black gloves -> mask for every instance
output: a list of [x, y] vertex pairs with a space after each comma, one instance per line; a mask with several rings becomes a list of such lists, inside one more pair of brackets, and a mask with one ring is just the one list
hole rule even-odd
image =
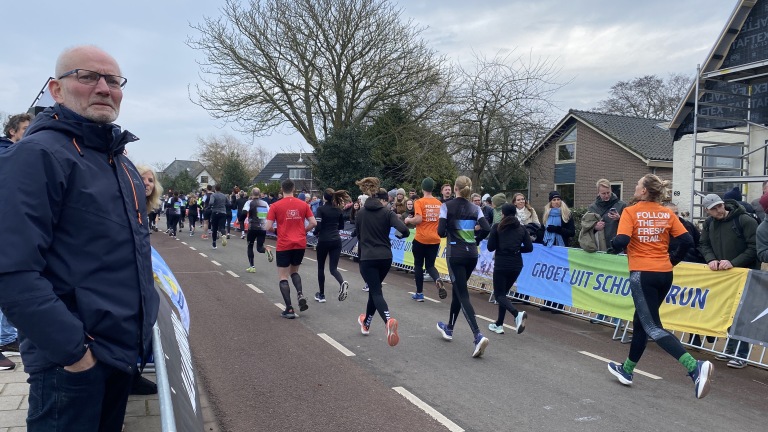
[[560, 226], [548, 225], [546, 229], [547, 232], [560, 234], [562, 230], [562, 229]]
[[682, 260], [671, 254], [670, 254], [669, 258], [672, 265], [675, 266], [681, 262]]

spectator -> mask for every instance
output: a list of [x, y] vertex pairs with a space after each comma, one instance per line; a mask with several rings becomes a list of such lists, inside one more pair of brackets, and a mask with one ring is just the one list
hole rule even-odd
[[[762, 221], [765, 219], [766, 211], [767, 209], [761, 203], [761, 197], [752, 201], [751, 204], [755, 212], [755, 214], [760, 221]], [[762, 183], [762, 196], [765, 196], [768, 192], [768, 179]]]
[[493, 210], [491, 198], [490, 194], [485, 194], [481, 199], [481, 209], [484, 215], [490, 226], [493, 220]]
[[[755, 220], [745, 212], [744, 208], [734, 200], [728, 199], [724, 201], [716, 194], [710, 194], [705, 196], [702, 202], [709, 217], [705, 220], [699, 248], [711, 271], [726, 271], [735, 267], [760, 269], [756, 248], [756, 236], [757, 224]], [[733, 339], [729, 339], [726, 345], [724, 353], [716, 356], [717, 360], [728, 361], [727, 366], [740, 369], [745, 368], [750, 349], [750, 344]], [[738, 358], [732, 358], [735, 352]]]
[[402, 187], [396, 190], [396, 196], [394, 202], [394, 206], [393, 210], [399, 215], [405, 214], [407, 210], [406, 205], [405, 191]]
[[9, 117], [7, 122], [5, 123], [3, 131], [5, 136], [0, 137], [0, 153], [21, 139], [23, 136], [32, 119], [31, 115], [24, 113], [15, 115]]
[[409, 199], [410, 199], [414, 201], [419, 198], [415, 189], [410, 189], [409, 192]]
[[549, 192], [549, 201], [544, 210], [543, 221], [545, 233], [543, 237], [543, 243], [547, 246], [559, 246], [568, 247], [575, 232], [574, 223], [570, 210], [566, 204], [561, 199], [560, 194], [556, 191]]
[[503, 204], [507, 203], [506, 195], [504, 193], [500, 193], [495, 195], [491, 199], [491, 205], [493, 209], [493, 215], [492, 220], [488, 220], [489, 224], [495, 224], [500, 222], [503, 217], [502, 213], [501, 208]]
[[[757, 228], [756, 237], [756, 248], [759, 261], [764, 264], [768, 262], [768, 222], [764, 219]], [[765, 209], [768, 208], [768, 191], [759, 199], [760, 206]]]
[[[627, 204], [622, 201], [612, 192], [610, 182], [606, 179], [599, 179], [596, 184], [598, 196], [596, 198], [595, 202], [588, 207], [588, 211], [597, 214], [599, 219], [593, 226], [594, 233], [600, 244], [605, 243], [607, 247], [606, 252], [613, 253], [611, 243], [616, 234], [621, 214]], [[599, 239], [602, 235], [603, 239]], [[604, 249], [597, 249], [602, 251]]]
[[731, 199], [735, 201], [744, 208], [746, 213], [751, 215], [755, 215], [755, 210], [752, 205], [742, 200], [742, 194], [740, 188], [737, 186], [726, 192], [723, 196], [723, 200]]
[[0, 156], [0, 203], [0, 220], [13, 221], [14, 229], [5, 234], [4, 245], [15, 253], [6, 255], [0, 264], [0, 306], [22, 334], [21, 353], [30, 386], [28, 430], [120, 431], [138, 358], [143, 360], [149, 352], [153, 325], [157, 316], [159, 297], [154, 287], [145, 200], [140, 198], [144, 182], [131, 161], [124, 156], [125, 146], [138, 138], [113, 123], [118, 116], [126, 82], [116, 61], [109, 54], [93, 46], [79, 46], [65, 50], [57, 59], [54, 78], [48, 82], [48, 91], [56, 103], [39, 114], [19, 144]]
[[453, 199], [452, 197], [453, 187], [450, 183], [446, 183], [441, 186], [441, 196], [440, 200], [443, 204], [444, 203]]

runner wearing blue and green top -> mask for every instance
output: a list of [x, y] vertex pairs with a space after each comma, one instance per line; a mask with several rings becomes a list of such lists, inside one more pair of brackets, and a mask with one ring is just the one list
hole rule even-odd
[[449, 319], [448, 323], [438, 322], [437, 327], [445, 340], [452, 340], [453, 330], [461, 310], [464, 314], [474, 335], [474, 344], [473, 357], [481, 357], [489, 342], [479, 330], [475, 316], [474, 310], [470, 302], [467, 286], [467, 282], [477, 264], [478, 256], [478, 248], [475, 241], [475, 225], [479, 225], [481, 230], [486, 234], [490, 231], [490, 227], [480, 208], [468, 200], [471, 194], [472, 181], [465, 176], [461, 176], [456, 179], [454, 186], [456, 198], [445, 202], [441, 205], [438, 226], [438, 234], [442, 237], [447, 237], [446, 252], [450, 279], [453, 285]]
[[250, 273], [255, 273], [254, 258], [254, 242], [256, 242], [256, 249], [259, 253], [266, 254], [269, 262], [273, 261], [273, 253], [264, 247], [266, 235], [266, 227], [263, 225], [266, 223], [269, 206], [264, 200], [260, 199], [261, 193], [259, 188], [252, 188], [251, 199], [244, 204], [243, 210], [247, 215], [249, 225], [247, 235], [247, 255], [250, 267], [245, 270]]

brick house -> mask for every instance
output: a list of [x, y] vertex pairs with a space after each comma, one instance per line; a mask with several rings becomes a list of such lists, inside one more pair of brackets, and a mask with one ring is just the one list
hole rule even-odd
[[533, 149], [525, 162], [528, 169], [528, 195], [530, 204], [540, 213], [548, 201], [549, 191], [558, 190], [569, 207], [587, 207], [597, 197], [595, 184], [598, 179], [605, 178], [611, 182], [613, 191], [624, 201], [630, 200], [638, 179], [648, 173], [654, 173], [665, 179], [672, 180], [672, 138], [662, 120], [658, 120], [574, 110], [570, 110], [567, 114]]

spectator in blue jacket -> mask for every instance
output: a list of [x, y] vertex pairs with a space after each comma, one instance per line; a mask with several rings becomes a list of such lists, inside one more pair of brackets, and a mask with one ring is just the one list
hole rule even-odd
[[139, 138], [112, 123], [117, 119], [126, 81], [116, 61], [109, 54], [93, 46], [79, 46], [65, 50], [57, 59], [54, 78], [47, 87], [56, 104], [36, 116], [22, 140], [0, 155], [0, 218], [14, 228], [4, 235], [5, 247], [13, 252], [0, 261], [0, 306], [22, 335], [20, 350], [30, 386], [27, 430], [119, 431], [122, 425], [131, 384], [138, 358], [146, 358], [158, 309], [158, 294], [154, 289], [143, 180], [134, 166], [124, 155], [125, 145]]

